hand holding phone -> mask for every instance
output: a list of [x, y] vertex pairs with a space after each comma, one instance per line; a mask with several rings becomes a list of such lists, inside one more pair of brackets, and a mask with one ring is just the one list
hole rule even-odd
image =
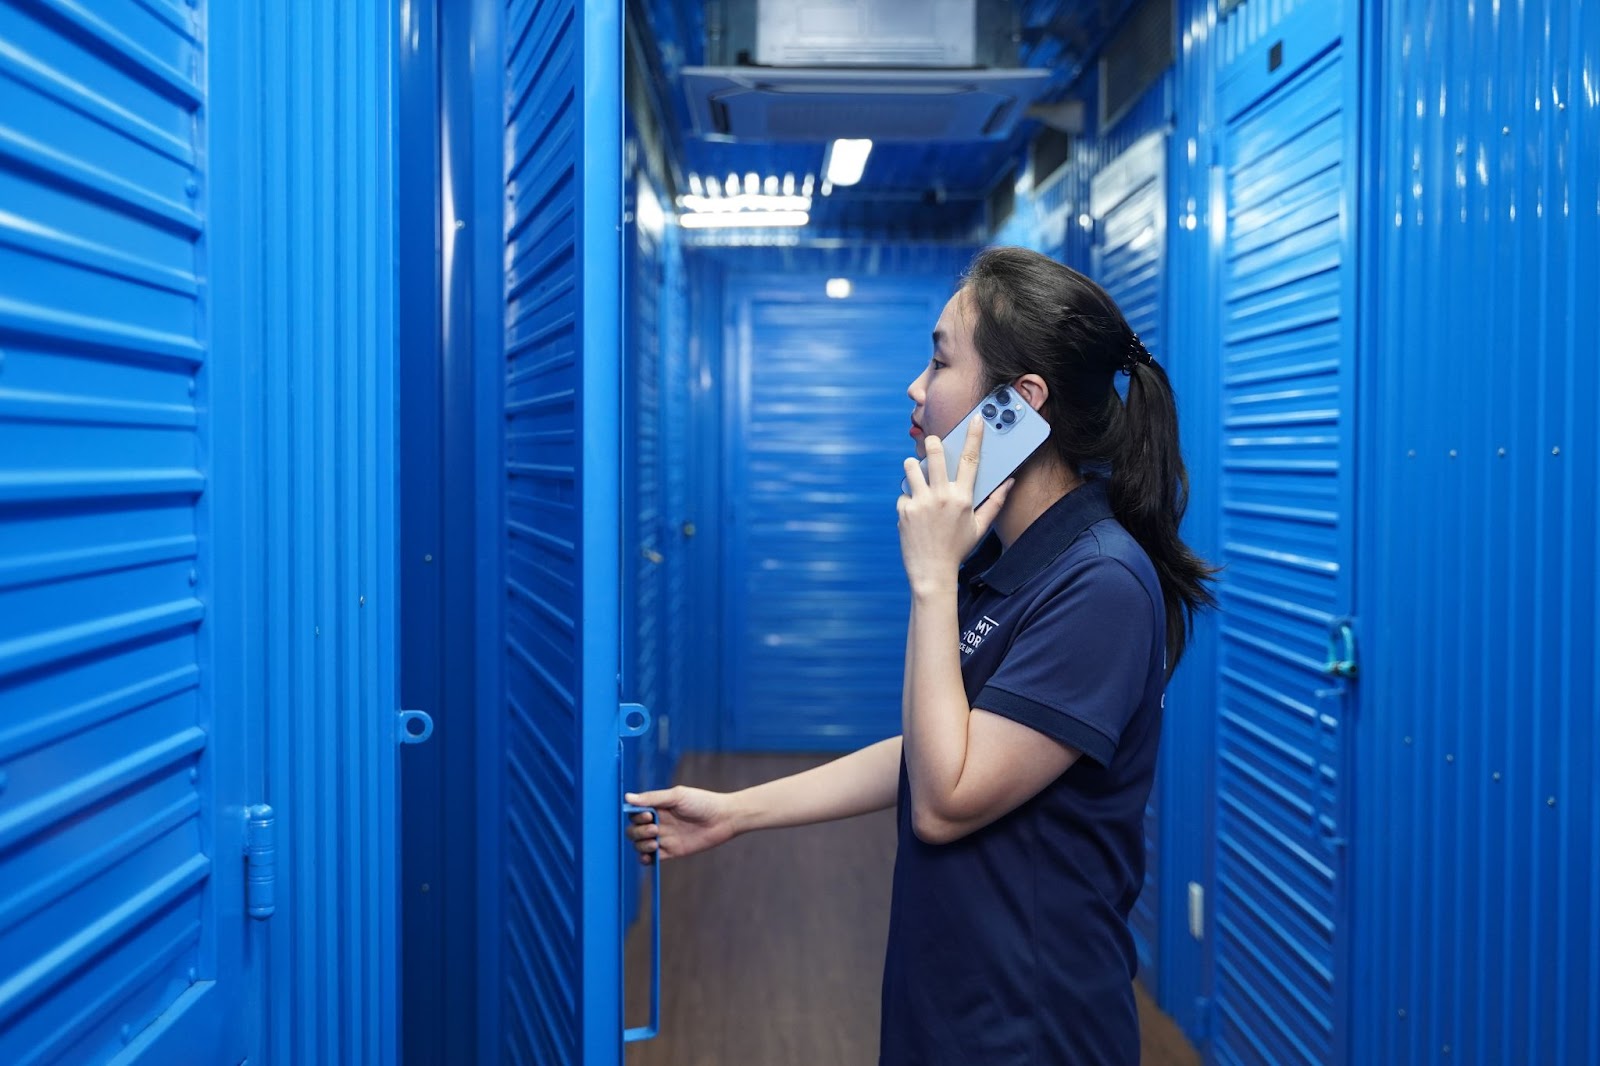
[[[981, 400], [942, 442], [949, 480], [956, 481], [969, 427], [974, 418], [982, 418], [985, 424], [977, 473], [974, 485], [973, 509], [977, 508], [1028, 459], [1049, 436], [1049, 426], [1040, 414], [1027, 403], [1013, 386], [1007, 384], [999, 387]], [[909, 484], [902, 479], [902, 494], [910, 494]], [[922, 459], [921, 465], [925, 479], [927, 475], [927, 459]]]

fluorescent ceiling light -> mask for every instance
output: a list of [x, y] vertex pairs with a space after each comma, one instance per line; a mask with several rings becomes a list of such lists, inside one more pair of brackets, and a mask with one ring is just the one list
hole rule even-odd
[[852, 284], [848, 278], [829, 278], [826, 283], [825, 290], [828, 297], [836, 299], [844, 299], [850, 297], [852, 290]]
[[679, 197], [678, 202], [680, 207], [696, 213], [721, 213], [756, 210], [810, 211], [811, 197], [756, 194], [744, 194], [728, 197], [709, 197], [686, 194]]
[[872, 148], [872, 141], [868, 139], [838, 139], [831, 142], [825, 162], [825, 176], [828, 183], [835, 186], [850, 186], [859, 182], [863, 174], [865, 165]]
[[809, 223], [809, 215], [804, 210], [783, 211], [691, 213], [680, 216], [679, 222], [682, 227], [688, 229], [770, 227], [802, 227]]

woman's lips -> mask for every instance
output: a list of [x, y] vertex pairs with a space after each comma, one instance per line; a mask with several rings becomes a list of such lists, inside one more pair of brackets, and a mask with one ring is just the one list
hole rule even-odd
[[913, 422], [908, 433], [913, 439], [920, 440], [924, 435], [924, 431], [917, 425]]

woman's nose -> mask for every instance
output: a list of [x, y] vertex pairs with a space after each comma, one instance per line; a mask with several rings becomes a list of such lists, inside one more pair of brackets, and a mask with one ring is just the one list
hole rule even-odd
[[923, 382], [927, 374], [926, 368], [922, 373], [917, 376], [907, 387], [907, 396], [915, 403], [920, 406], [924, 395]]

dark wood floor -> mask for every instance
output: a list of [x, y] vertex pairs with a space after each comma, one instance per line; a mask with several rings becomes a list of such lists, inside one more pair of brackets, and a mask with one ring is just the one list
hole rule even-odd
[[[760, 834], [736, 840], [716, 851], [665, 865], [663, 888], [663, 1035], [654, 1041], [629, 1046], [627, 1066], [851, 1066], [876, 1063], [880, 988], [895, 840], [892, 811], [845, 822]], [[718, 790], [731, 790], [815, 766], [826, 759], [808, 756], [692, 755], [683, 760], [680, 782]], [[1199, 1058], [1171, 1022], [1140, 992], [1144, 1066], [1198, 1066]], [[647, 1016], [649, 931], [647, 912], [631, 932], [627, 947], [628, 1023], [639, 1024]]]

